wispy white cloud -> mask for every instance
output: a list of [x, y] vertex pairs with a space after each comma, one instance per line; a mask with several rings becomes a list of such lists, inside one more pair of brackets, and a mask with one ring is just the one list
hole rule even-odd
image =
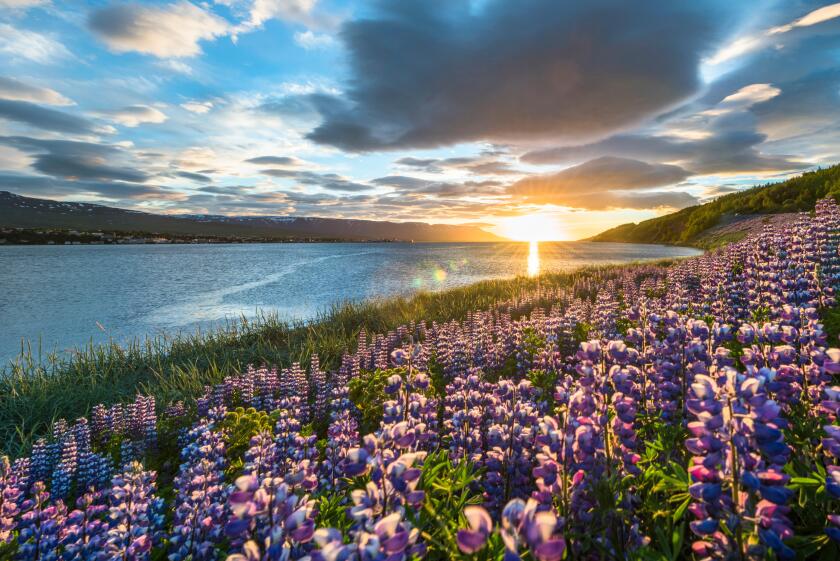
[[188, 101], [180, 105], [182, 108], [193, 113], [200, 114], [205, 114], [209, 112], [213, 107], [213, 102], [209, 101]]
[[710, 66], [717, 66], [758, 50], [768, 45], [776, 36], [787, 33], [796, 28], [808, 27], [840, 17], [840, 3], [835, 3], [815, 10], [787, 24], [781, 25], [752, 34], [745, 35], [737, 38], [729, 44], [725, 45], [705, 62]]
[[38, 6], [42, 6], [50, 4], [50, 0], [0, 0], [0, 8], [15, 10], [23, 10]]
[[336, 45], [336, 41], [334, 37], [330, 35], [322, 33], [316, 33], [311, 30], [308, 30], [303, 32], [296, 32], [294, 35], [294, 40], [298, 45], [307, 50], [312, 50], [328, 48]]
[[30, 30], [18, 29], [7, 23], [0, 23], [0, 54], [13, 61], [20, 62], [32, 62], [40, 64], [52, 64], [72, 57], [71, 53], [58, 41], [47, 35]]
[[156, 61], [156, 66], [175, 73], [187, 76], [191, 76], [195, 73], [193, 67], [179, 59], [173, 59], [164, 59]]

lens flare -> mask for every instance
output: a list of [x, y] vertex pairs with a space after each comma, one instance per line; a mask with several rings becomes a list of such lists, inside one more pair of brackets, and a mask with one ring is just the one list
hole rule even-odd
[[434, 271], [434, 277], [436, 281], [441, 282], [445, 281], [445, 280], [447, 276], [447, 272], [444, 270], [439, 268]]

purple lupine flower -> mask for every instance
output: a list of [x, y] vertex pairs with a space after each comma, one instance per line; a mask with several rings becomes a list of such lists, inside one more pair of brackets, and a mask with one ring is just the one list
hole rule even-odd
[[10, 465], [8, 457], [4, 456], [0, 458], [0, 544], [6, 544], [12, 541], [13, 537], [12, 533], [15, 529], [17, 524], [17, 518], [20, 511], [20, 506], [23, 496], [20, 479], [15, 473]]
[[292, 558], [300, 558], [307, 551], [314, 534], [315, 502], [306, 496], [297, 497], [281, 478], [265, 478], [261, 483], [256, 477], [250, 475], [237, 478], [236, 490], [230, 494], [228, 502], [232, 515], [225, 528], [225, 532], [230, 539], [235, 553], [228, 556], [228, 561], [257, 558], [271, 561]]
[[464, 553], [471, 554], [483, 548], [493, 529], [493, 522], [488, 512], [483, 507], [477, 506], [469, 506], [464, 509], [464, 514], [470, 529], [462, 529], [457, 531], [457, 543], [460, 550]]
[[530, 498], [527, 503], [519, 499], [513, 499], [503, 509], [501, 517], [501, 528], [500, 532], [506, 549], [506, 559], [520, 559], [520, 552], [523, 547], [527, 547], [533, 557], [539, 561], [561, 561], [567, 544], [560, 532], [562, 525], [560, 520], [552, 510], [539, 510], [539, 502]]
[[125, 467], [124, 473], [116, 475], [113, 479], [109, 495], [110, 504], [108, 518], [108, 527], [105, 540], [101, 550], [112, 558], [123, 559], [127, 561], [147, 561], [152, 547], [159, 540], [159, 531], [163, 521], [162, 508], [162, 501], [155, 496], [155, 472], [145, 471], [139, 462], [133, 462]]
[[63, 548], [62, 559], [69, 561], [82, 561], [90, 559], [97, 559], [104, 546], [107, 535], [107, 522], [103, 516], [108, 510], [103, 493], [98, 491], [83, 493], [76, 501], [76, 509], [69, 513], [60, 540]]
[[332, 413], [332, 419], [327, 432], [327, 440], [324, 460], [321, 465], [321, 480], [327, 490], [339, 487], [340, 478], [343, 474], [342, 466], [350, 449], [359, 444], [358, 423], [347, 409]]
[[22, 561], [27, 561], [35, 559], [50, 561], [58, 559], [59, 539], [65, 522], [66, 508], [61, 500], [56, 501], [50, 505], [50, 497], [42, 481], [34, 482], [30, 497], [22, 503], [20, 508], [23, 513], [20, 519], [18, 527], [19, 531], [16, 558]]
[[[697, 519], [691, 523], [691, 529], [699, 538], [693, 547], [696, 554], [706, 557], [724, 556], [733, 551], [747, 554], [744, 533], [751, 523], [761, 545], [749, 545], [750, 555], [759, 554], [762, 547], [770, 548], [782, 559], [792, 558], [794, 552], [782, 541], [792, 536], [792, 527], [785, 504], [793, 493], [785, 487], [790, 477], [780, 472], [790, 452], [783, 439], [782, 429], [787, 425], [780, 417], [781, 407], [766, 396], [766, 379], [761, 377], [744, 377], [726, 366], [718, 382], [709, 376], [697, 375], [692, 386], [693, 398], [689, 400], [688, 407], [697, 420], [687, 425], [694, 438], [686, 440], [686, 448], [695, 455], [689, 471], [693, 482], [688, 491], [696, 501], [690, 509]], [[725, 523], [729, 531], [729, 536], [722, 531], [720, 523]], [[762, 511], [756, 519], [750, 516], [759, 507]], [[774, 504], [781, 508], [769, 508]]]
[[183, 462], [174, 481], [176, 493], [176, 506], [172, 533], [169, 538], [171, 551], [170, 560], [193, 559], [197, 561], [209, 560], [215, 556], [215, 548], [222, 538], [224, 520], [227, 515], [225, 509], [226, 488], [224, 484], [224, 470], [227, 464], [224, 453], [225, 447], [221, 434], [214, 430], [213, 422], [201, 421], [189, 431], [191, 443], [182, 451]]

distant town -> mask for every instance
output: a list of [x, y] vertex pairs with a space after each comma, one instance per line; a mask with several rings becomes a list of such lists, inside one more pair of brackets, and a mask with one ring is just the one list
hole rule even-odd
[[[200, 244], [223, 243], [310, 243], [343, 242], [349, 241], [336, 238], [310, 237], [234, 237], [161, 233], [109, 231], [82, 231], [70, 229], [52, 229], [0, 228], [0, 245], [128, 245], [151, 244]], [[384, 242], [394, 241], [384, 239], [373, 241]]]

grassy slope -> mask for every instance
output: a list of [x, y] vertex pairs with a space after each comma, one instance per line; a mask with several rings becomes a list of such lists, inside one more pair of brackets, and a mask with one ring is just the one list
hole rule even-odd
[[316, 352], [324, 365], [336, 367], [344, 351], [353, 345], [362, 326], [370, 333], [381, 333], [413, 320], [444, 321], [464, 318], [469, 311], [488, 309], [501, 302], [533, 290], [538, 282], [546, 289], [567, 285], [583, 272], [544, 275], [537, 280], [522, 277], [506, 280], [487, 281], [443, 292], [418, 294], [409, 298], [398, 298], [337, 306], [318, 320], [307, 325], [290, 325], [268, 316], [252, 323], [242, 322], [220, 331], [168, 340], [154, 339], [136, 342], [129, 346], [92, 346], [79, 350], [72, 358], [38, 357], [24, 352], [0, 378], [0, 449], [14, 455], [31, 444], [33, 437], [44, 433], [55, 418], [74, 419], [87, 413], [97, 403], [113, 403], [130, 399], [139, 391], [156, 396], [162, 402], [198, 396], [205, 385], [219, 382], [226, 375], [240, 371], [250, 364], [268, 364], [287, 366], [292, 362], [308, 363], [309, 356]]
[[782, 182], [753, 188], [746, 191], [723, 196], [709, 203], [687, 208], [671, 214], [638, 223], [624, 224], [601, 233], [590, 239], [596, 241], [677, 244], [707, 246], [702, 234], [720, 223], [722, 219], [736, 215], [774, 214], [813, 210], [816, 201], [828, 195], [840, 199], [840, 164], [828, 168], [806, 173]]

